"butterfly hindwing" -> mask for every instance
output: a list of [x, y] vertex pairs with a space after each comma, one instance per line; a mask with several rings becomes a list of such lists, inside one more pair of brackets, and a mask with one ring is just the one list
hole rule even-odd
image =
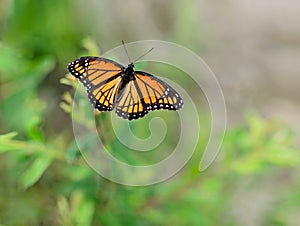
[[118, 94], [118, 88], [122, 80], [121, 75], [123, 66], [111, 60], [105, 58], [95, 57], [83, 57], [74, 61], [69, 64], [68, 69], [70, 73], [80, 80], [87, 89], [89, 99], [92, 104], [96, 108], [101, 111], [111, 111], [115, 102], [116, 98]]
[[136, 71], [134, 74], [134, 78], [128, 82], [128, 83], [122, 91], [118, 100], [116, 111], [116, 114], [125, 119], [129, 119], [130, 120], [140, 118], [146, 115], [149, 111], [161, 109], [174, 110], [179, 110], [183, 105], [183, 100], [175, 90], [170, 86], [166, 83], [148, 73], [140, 71]]
[[142, 117], [148, 113], [147, 107], [141, 98], [141, 97], [137, 88], [135, 80], [130, 80], [132, 81], [129, 81], [121, 92], [116, 108], [116, 114], [121, 117], [125, 119], [130, 119], [128, 120], [136, 119]]

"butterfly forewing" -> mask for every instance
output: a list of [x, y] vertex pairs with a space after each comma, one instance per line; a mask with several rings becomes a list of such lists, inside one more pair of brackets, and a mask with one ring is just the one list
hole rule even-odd
[[118, 92], [118, 88], [121, 82], [121, 75], [123, 66], [113, 61], [104, 58], [94, 57], [83, 57], [74, 61], [69, 64], [68, 68], [72, 75], [79, 79], [87, 89], [89, 99], [92, 104], [96, 108], [101, 111], [111, 111], [115, 102]]

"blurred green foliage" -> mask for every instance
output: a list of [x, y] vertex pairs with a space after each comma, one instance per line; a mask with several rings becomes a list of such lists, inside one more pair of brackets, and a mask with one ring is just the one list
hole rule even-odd
[[[65, 76], [67, 63], [83, 53], [96, 55], [99, 51], [93, 39], [89, 38], [89, 28], [76, 13], [76, 8], [72, 1], [64, 0], [43, 1], [37, 0], [16, 1], [7, 1], [5, 17], [1, 17], [0, 68], [0, 160], [0, 224], [5, 225], [139, 225], [239, 225], [239, 217], [233, 214], [240, 208], [238, 200], [252, 191], [254, 185], [261, 184], [267, 178], [272, 178], [280, 185], [272, 192], [277, 195], [266, 205], [266, 210], [259, 213], [265, 225], [287, 225], [300, 209], [299, 175], [292, 172], [299, 172], [299, 150], [295, 147], [293, 132], [280, 122], [260, 117], [254, 113], [246, 116], [245, 124], [228, 130], [221, 153], [211, 168], [203, 173], [197, 171], [205, 141], [200, 140], [198, 149], [192, 159], [183, 170], [167, 182], [145, 187], [129, 187], [113, 183], [99, 176], [86, 164], [79, 151], [73, 137], [70, 118], [73, 89], [77, 83]], [[108, 148], [119, 158], [134, 163], [144, 160], [137, 156], [128, 156], [126, 151], [121, 153], [113, 150], [123, 149], [109, 130], [110, 124], [108, 117], [104, 114], [99, 114], [98, 121]], [[184, 43], [185, 35], [191, 28], [185, 27], [186, 21], [193, 22], [196, 14], [180, 13], [182, 2], [174, 1], [179, 19], [170, 35]], [[147, 137], [144, 127], [149, 124], [146, 119], [143, 126], [132, 127], [136, 134]], [[80, 111], [73, 118], [80, 123], [86, 107], [83, 103], [78, 103]], [[173, 145], [172, 137], [167, 137], [165, 142], [167, 146]], [[244, 194], [236, 195], [242, 183]]]

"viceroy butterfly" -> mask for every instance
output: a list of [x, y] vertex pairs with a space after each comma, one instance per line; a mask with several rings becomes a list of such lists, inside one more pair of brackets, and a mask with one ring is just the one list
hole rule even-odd
[[80, 80], [87, 89], [89, 99], [93, 106], [100, 111], [111, 111], [116, 107], [116, 114], [122, 118], [130, 120], [144, 117], [149, 111], [161, 109], [173, 110], [173, 111], [181, 109], [183, 106], [183, 100], [175, 90], [165, 82], [144, 71], [135, 71], [133, 62], [126, 67], [112, 60], [100, 57], [95, 57], [89, 56], [79, 58], [69, 64], [68, 69], [73, 76]]

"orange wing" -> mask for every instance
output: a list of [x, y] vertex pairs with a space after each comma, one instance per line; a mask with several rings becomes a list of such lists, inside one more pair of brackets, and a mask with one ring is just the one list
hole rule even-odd
[[111, 111], [114, 105], [116, 98], [118, 94], [118, 89], [122, 80], [121, 77], [123, 66], [113, 61], [104, 58], [94, 57], [82, 57], [72, 62], [68, 65], [68, 69], [72, 75], [79, 79], [87, 89], [89, 99], [92, 104], [96, 108], [101, 111]]
[[183, 101], [179, 94], [170, 86], [166, 83], [159, 79], [145, 72], [140, 71], [136, 71], [133, 80], [129, 81], [127, 85], [120, 92], [120, 97], [118, 97], [118, 101], [116, 109], [116, 114], [125, 119], [131, 120], [140, 118], [145, 116], [149, 111], [161, 109], [174, 110], [180, 110], [183, 106]]

